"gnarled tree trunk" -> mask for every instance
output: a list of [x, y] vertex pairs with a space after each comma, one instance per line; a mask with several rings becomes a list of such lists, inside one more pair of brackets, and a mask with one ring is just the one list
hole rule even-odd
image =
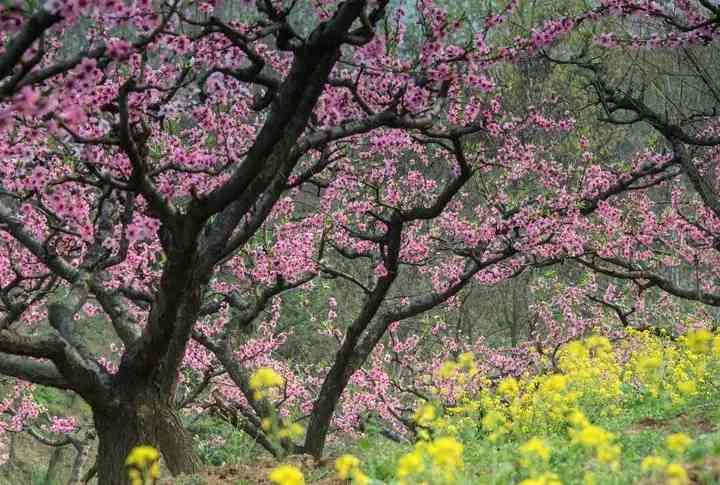
[[303, 451], [308, 454], [318, 459], [322, 458], [326, 440], [334, 413], [341, 396], [348, 383], [351, 372], [347, 372], [346, 366], [336, 364], [330, 371], [324, 382], [319, 395], [314, 404], [307, 430]]
[[199, 460], [193, 450], [191, 437], [184, 428], [177, 414], [171, 406], [159, 399], [135, 399], [131, 401], [124, 401], [108, 410], [94, 411], [94, 419], [99, 441], [98, 456], [96, 462], [99, 485], [127, 485], [128, 477], [125, 462], [128, 455], [133, 448], [140, 445], [150, 445], [159, 450], [167, 467], [173, 475], [195, 472], [199, 466]]

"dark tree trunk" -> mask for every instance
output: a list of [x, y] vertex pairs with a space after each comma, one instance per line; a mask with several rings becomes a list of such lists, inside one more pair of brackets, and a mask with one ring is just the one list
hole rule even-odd
[[94, 419], [99, 441], [97, 463], [98, 485], [127, 485], [128, 481], [125, 461], [132, 448], [141, 445], [155, 446], [161, 453], [165, 464], [173, 475], [196, 472], [199, 466], [199, 460], [192, 449], [192, 439], [182, 425], [178, 416], [171, 407], [159, 400], [136, 401], [132, 402], [124, 402], [122, 406], [115, 407], [109, 412], [105, 410], [95, 412]]
[[64, 451], [64, 447], [57, 447], [54, 448], [49, 461], [48, 466], [44, 480], [42, 485], [58, 485], [60, 482], [60, 475], [63, 459]]
[[9, 459], [8, 458], [8, 463], [16, 463], [16, 433], [9, 433], [8, 455]]
[[88, 460], [91, 446], [87, 443], [81, 443], [76, 449], [76, 455], [72, 465], [70, 476], [67, 485], [77, 485], [83, 482], [83, 473], [82, 475], [83, 468]]
[[329, 429], [336, 407], [352, 373], [348, 373], [346, 365], [339, 365], [336, 363], [330, 371], [324, 382], [319, 395], [314, 404], [307, 429], [303, 451], [317, 459], [321, 459]]

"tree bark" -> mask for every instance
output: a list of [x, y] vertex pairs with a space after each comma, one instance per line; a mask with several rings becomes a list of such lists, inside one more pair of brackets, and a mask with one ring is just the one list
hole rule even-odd
[[191, 437], [184, 428], [177, 414], [169, 405], [158, 399], [136, 400], [115, 406], [110, 410], [95, 411], [94, 419], [99, 441], [97, 463], [98, 485], [128, 485], [128, 477], [125, 462], [128, 455], [134, 447], [142, 445], [153, 446], [161, 452], [164, 462], [171, 474], [194, 473], [199, 467], [199, 460], [193, 450]]
[[88, 459], [90, 448], [90, 443], [81, 443], [76, 449], [76, 455], [72, 465], [70, 477], [66, 485], [79, 485], [82, 481], [82, 474], [83, 468]]
[[8, 463], [16, 463], [17, 456], [16, 455], [16, 433], [9, 433], [8, 454]]
[[63, 460], [64, 448], [63, 446], [54, 448], [50, 458], [43, 485], [58, 485], [60, 482], [60, 474]]
[[323, 384], [319, 395], [314, 404], [314, 406], [307, 429], [303, 451], [317, 459], [322, 458], [323, 451], [330, 426], [336, 407], [352, 373], [348, 373], [346, 365], [337, 365], [337, 360], [336, 363], [330, 371]]

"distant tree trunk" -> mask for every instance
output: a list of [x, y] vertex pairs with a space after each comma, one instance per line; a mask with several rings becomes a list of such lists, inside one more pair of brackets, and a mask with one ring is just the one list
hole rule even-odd
[[44, 481], [43, 482], [44, 485], [60, 485], [59, 477], [63, 460], [65, 446], [59, 446], [54, 448], [49, 461]]
[[511, 318], [510, 325], [510, 334], [511, 346], [515, 348], [518, 344], [518, 323], [516, 319], [515, 318]]
[[16, 433], [9, 433], [8, 454], [8, 463], [16, 463]]
[[199, 460], [193, 450], [191, 437], [184, 428], [178, 416], [169, 404], [158, 399], [136, 399], [130, 402], [126, 401], [111, 408], [94, 412], [94, 419], [99, 441], [97, 463], [98, 485], [124, 485], [128, 483], [125, 461], [132, 448], [141, 445], [148, 445], [157, 448], [162, 454], [165, 464], [173, 475], [196, 472], [199, 466]]
[[338, 365], [337, 359], [335, 364], [331, 369], [324, 382], [311, 414], [305, 439], [304, 452], [319, 460], [322, 456], [331, 421], [336, 407], [352, 373], [348, 373], [346, 365]]
[[514, 292], [516, 288], [512, 287], [511, 297], [510, 303], [505, 302], [502, 309], [504, 322], [510, 333], [510, 343], [511, 347], [515, 347], [517, 345], [518, 335], [518, 327], [516, 318]]
[[82, 470], [88, 460], [91, 447], [89, 443], [81, 443], [76, 447], [77, 453], [72, 466], [69, 481], [68, 479], [67, 485], [79, 485], [82, 481]]
[[[510, 308], [509, 312], [506, 304], [505, 309], [505, 319], [510, 331], [510, 341], [512, 347], [516, 347], [520, 342], [520, 334], [522, 329], [525, 325], [525, 322], [529, 320], [528, 311], [528, 289], [529, 281], [527, 277], [522, 276], [510, 282], [511, 291]], [[528, 323], [528, 334], [533, 333]]]

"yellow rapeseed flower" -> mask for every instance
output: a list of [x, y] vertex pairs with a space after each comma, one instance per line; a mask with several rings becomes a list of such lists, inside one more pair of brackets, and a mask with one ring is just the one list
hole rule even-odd
[[287, 464], [283, 464], [272, 469], [268, 476], [270, 481], [278, 485], [304, 485], [305, 483], [303, 473], [295, 466]]
[[588, 337], [585, 341], [587, 346], [597, 352], [608, 352], [612, 351], [612, 345], [607, 337], [595, 335]]
[[370, 482], [370, 478], [359, 469], [356, 469], [351, 472], [351, 476], [353, 485], [368, 485]]
[[690, 350], [695, 353], [705, 353], [710, 351], [710, 346], [714, 335], [709, 331], [705, 329], [698, 329], [687, 333], [685, 337], [685, 343]]
[[578, 428], [583, 428], [589, 426], [590, 424], [589, 420], [586, 417], [581, 411], [577, 409], [573, 409], [567, 416], [567, 421], [572, 425]]
[[132, 449], [127, 458], [125, 464], [129, 467], [128, 474], [131, 485], [143, 485], [146, 483], [154, 482], [160, 475], [160, 466], [159, 468], [160, 452], [152, 446], [142, 445]]
[[446, 379], [453, 377], [458, 369], [458, 365], [454, 362], [450, 361], [445, 361], [441, 366], [438, 372], [438, 374], [441, 378]]
[[600, 427], [595, 425], [589, 425], [573, 433], [573, 442], [579, 443], [584, 446], [592, 448], [601, 446], [609, 443], [613, 436], [612, 434]]
[[138, 446], [132, 449], [126, 460], [126, 465], [130, 466], [134, 466], [142, 468], [160, 459], [160, 454], [158, 450], [151, 446], [141, 445], [143, 446]]
[[527, 442], [520, 446], [519, 451], [525, 455], [532, 456], [536, 456], [546, 462], [550, 460], [551, 451], [544, 440], [534, 437], [527, 441]]
[[641, 469], [644, 471], [656, 471], [664, 469], [667, 464], [667, 460], [663, 457], [654, 455], [651, 455], [644, 458], [641, 463]]
[[462, 455], [464, 446], [453, 437], [442, 437], [435, 440], [427, 446], [427, 450], [432, 459], [434, 464], [440, 467], [450, 469], [462, 468], [463, 464]]
[[352, 471], [358, 468], [360, 464], [360, 460], [356, 457], [350, 454], [344, 454], [338, 458], [335, 462], [335, 468], [337, 472], [338, 477], [342, 480], [346, 480], [350, 478]]
[[283, 378], [277, 372], [270, 368], [258, 368], [253, 374], [250, 379], [250, 388], [255, 391], [268, 388], [282, 386], [284, 382]]
[[556, 374], [549, 377], [545, 380], [545, 388], [550, 392], [561, 392], [566, 388], [568, 381], [567, 376]]
[[677, 382], [677, 388], [680, 393], [685, 396], [689, 396], [697, 393], [697, 385], [693, 380], [688, 379]]
[[569, 357], [571, 357], [573, 361], [577, 361], [588, 358], [588, 351], [585, 345], [580, 341], [573, 341], [563, 346], [562, 351], [563, 353], [567, 353]]
[[416, 424], [422, 427], [429, 427], [432, 423], [436, 416], [436, 411], [434, 407], [430, 404], [425, 404], [418, 408], [415, 413], [413, 418]]
[[508, 398], [512, 398], [516, 396], [519, 392], [520, 388], [517, 380], [513, 377], [509, 377], [502, 380], [499, 384], [497, 388], [497, 392], [504, 397]]
[[665, 474], [667, 478], [667, 485], [686, 485], [690, 483], [688, 475], [685, 469], [681, 464], [675, 463], [670, 463], [665, 469]]
[[276, 434], [277, 438], [281, 439], [288, 438], [300, 438], [304, 435], [305, 431], [304, 427], [298, 423], [293, 423], [282, 427]]
[[475, 359], [474, 355], [470, 352], [466, 352], [461, 354], [458, 358], [458, 363], [462, 366], [468, 369], [470, 369], [474, 367], [475, 363]]
[[639, 369], [645, 372], [653, 371], [661, 367], [662, 363], [662, 359], [656, 355], [651, 355], [646, 357], [639, 360], [637, 364]]
[[597, 459], [601, 462], [610, 465], [618, 465], [618, 459], [621, 453], [621, 448], [617, 445], [602, 445], [597, 448], [596, 455]]
[[396, 474], [398, 478], [402, 479], [421, 472], [424, 470], [424, 463], [422, 455], [419, 450], [415, 450], [404, 455], [399, 459]]
[[689, 446], [692, 442], [692, 439], [687, 435], [683, 433], [676, 433], [667, 436], [665, 442], [667, 448], [673, 452], [680, 454], [685, 452]]
[[550, 472], [547, 472], [535, 478], [526, 479], [521, 481], [519, 485], [563, 485], [558, 475]]
[[482, 418], [481, 422], [485, 430], [490, 431], [495, 431], [499, 428], [503, 427], [507, 424], [507, 420], [503, 414], [495, 410], [491, 410]]

